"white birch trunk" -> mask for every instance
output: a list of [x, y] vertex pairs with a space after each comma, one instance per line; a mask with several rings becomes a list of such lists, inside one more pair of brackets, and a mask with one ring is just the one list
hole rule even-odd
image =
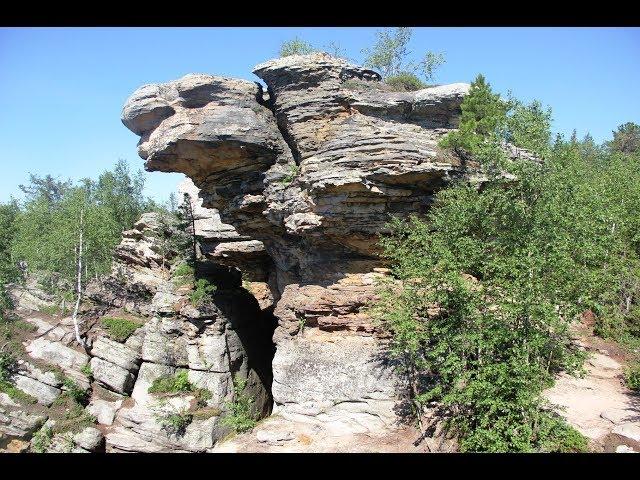
[[83, 221], [84, 209], [82, 209], [80, 213], [80, 226], [79, 241], [77, 269], [77, 298], [72, 318], [73, 319], [76, 341], [83, 346], [85, 345], [84, 340], [80, 337], [79, 326], [77, 316], [81, 300], [82, 286], [82, 266], [83, 244]]

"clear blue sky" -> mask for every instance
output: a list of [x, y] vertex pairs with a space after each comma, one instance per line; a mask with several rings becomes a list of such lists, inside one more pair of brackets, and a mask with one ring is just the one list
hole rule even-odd
[[[170, 81], [191, 72], [215, 74], [257, 80], [251, 72], [253, 66], [276, 55], [282, 42], [297, 36], [321, 47], [332, 41], [338, 42], [352, 59], [362, 60], [361, 50], [374, 42], [376, 28], [0, 28], [0, 202], [19, 192], [17, 185], [28, 180], [28, 172], [58, 175], [64, 178], [96, 177], [120, 158], [126, 159], [135, 170], [144, 164], [135, 151], [138, 137], [121, 125], [120, 112], [125, 99], [141, 84]], [[575, 127], [580, 137], [589, 131], [597, 142], [607, 140], [617, 125], [627, 121], [640, 122], [640, 28], [468, 28], [416, 28], [410, 45], [415, 57], [428, 50], [445, 52], [447, 62], [438, 72], [437, 83], [469, 82], [479, 73], [484, 73], [497, 92], [506, 93], [509, 89], [525, 102], [537, 98], [554, 109], [554, 131], [570, 134]], [[146, 193], [160, 200], [166, 199], [181, 177], [177, 174], [149, 173]]]

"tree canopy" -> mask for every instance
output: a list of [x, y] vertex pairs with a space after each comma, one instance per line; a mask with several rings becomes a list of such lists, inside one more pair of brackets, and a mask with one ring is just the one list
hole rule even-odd
[[[442, 144], [466, 150], [487, 167], [505, 169], [517, 178], [493, 175], [479, 188], [460, 181], [438, 193], [435, 204], [426, 218], [395, 219], [390, 225], [391, 233], [382, 240], [384, 255], [392, 268], [392, 276], [380, 289], [380, 301], [372, 311], [392, 335], [391, 352], [407, 382], [409, 397], [417, 419], [426, 406], [437, 407], [446, 421], [447, 428], [458, 436], [463, 451], [582, 451], [587, 441], [555, 414], [541, 392], [551, 385], [558, 371], [578, 372], [583, 354], [571, 344], [570, 326], [588, 308], [597, 315], [597, 331], [605, 336], [640, 340], [640, 226], [637, 213], [640, 209], [640, 157], [594, 147], [592, 139], [566, 141], [560, 136], [550, 145], [550, 113], [536, 101], [527, 106], [514, 100], [502, 101], [483, 76], [478, 76], [463, 104], [459, 131], [451, 133]], [[504, 161], [499, 146], [504, 139], [546, 157], [544, 162]]]

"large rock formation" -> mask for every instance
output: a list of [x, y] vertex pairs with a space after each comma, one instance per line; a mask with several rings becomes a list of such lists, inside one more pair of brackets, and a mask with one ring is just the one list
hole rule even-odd
[[[282, 57], [256, 66], [253, 72], [267, 84], [266, 92], [259, 83], [208, 75], [188, 75], [171, 83], [141, 86], [127, 101], [121, 116], [125, 125], [141, 137], [137, 148], [149, 171], [183, 172], [195, 183], [204, 208], [212, 210], [211, 218], [229, 225], [229, 238], [204, 242], [203, 252], [211, 260], [238, 267], [247, 278], [266, 282], [278, 325], [274, 337], [277, 349], [273, 363], [273, 387], [274, 411], [297, 421], [329, 423], [342, 430], [377, 431], [395, 422], [394, 406], [401, 390], [385, 355], [384, 342], [364, 309], [374, 297], [376, 277], [385, 274], [377, 243], [391, 216], [426, 213], [437, 191], [454, 178], [480, 178], [476, 165], [438, 147], [439, 139], [457, 125], [462, 99], [470, 86], [458, 83], [410, 92], [388, 92], [378, 74], [325, 54]], [[248, 260], [266, 254], [258, 269]]]
[[[80, 328], [86, 342], [84, 348], [76, 343], [72, 318], [32, 311], [25, 319], [20, 338], [12, 338], [15, 361], [10, 367], [9, 383], [20, 393], [0, 394], [0, 451], [15, 447], [11, 442], [31, 442], [31, 449], [38, 448], [48, 451], [88, 451], [201, 452], [211, 448], [232, 429], [222, 421], [238, 394], [233, 386], [238, 380], [246, 384], [243, 394], [252, 397], [253, 414], [262, 418], [271, 412], [271, 373], [273, 318], [241, 284], [241, 276], [236, 268], [216, 263], [199, 265], [197, 277], [208, 280], [217, 288], [202, 303], [191, 299], [195, 279], [169, 240], [178, 233], [169, 216], [153, 213], [143, 215], [132, 230], [123, 233], [122, 242], [116, 247], [112, 274], [87, 288]], [[190, 385], [177, 392], [149, 393], [149, 387], [160, 377], [172, 376], [184, 372]], [[218, 221], [207, 231], [209, 238], [238, 237], [233, 228]], [[43, 433], [36, 442], [34, 435], [40, 428], [51, 429], [52, 436], [44, 447]], [[86, 391], [86, 410], [69, 400], [69, 392], [77, 399]], [[169, 429], [177, 418], [184, 422], [183, 428]], [[115, 333], [108, 328], [109, 322], [119, 324], [121, 331]], [[83, 430], [74, 427], [74, 423], [88, 427]], [[133, 329], [123, 335], [122, 328]], [[97, 421], [99, 430], [90, 425]]]

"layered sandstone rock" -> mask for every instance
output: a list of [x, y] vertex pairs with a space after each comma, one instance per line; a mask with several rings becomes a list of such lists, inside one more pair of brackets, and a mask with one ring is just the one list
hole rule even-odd
[[256, 83], [206, 75], [190, 75], [166, 84], [143, 86], [129, 98], [122, 113], [125, 125], [140, 136], [139, 150], [148, 170], [182, 172], [193, 180], [205, 209], [210, 209], [237, 232], [232, 241], [249, 242], [235, 245], [232, 252], [222, 253], [233, 244], [216, 238], [217, 246], [202, 249], [209, 260], [232, 264], [247, 276], [255, 275], [255, 266], [245, 260], [258, 252], [253, 246], [262, 245], [270, 260], [263, 263], [278, 325], [274, 337], [277, 349], [273, 363], [275, 409], [284, 417], [335, 425], [339, 429], [357, 431], [380, 430], [395, 422], [394, 406], [400, 389], [385, 356], [385, 345], [364, 309], [375, 296], [376, 277], [385, 274], [379, 255], [378, 239], [392, 216], [426, 213], [437, 191], [455, 178], [482, 179], [476, 165], [438, 147], [439, 139], [458, 124], [462, 99], [470, 86], [458, 83], [411, 92], [388, 92], [377, 73], [324, 54], [279, 58], [257, 66], [253, 72], [267, 84], [267, 93]]

